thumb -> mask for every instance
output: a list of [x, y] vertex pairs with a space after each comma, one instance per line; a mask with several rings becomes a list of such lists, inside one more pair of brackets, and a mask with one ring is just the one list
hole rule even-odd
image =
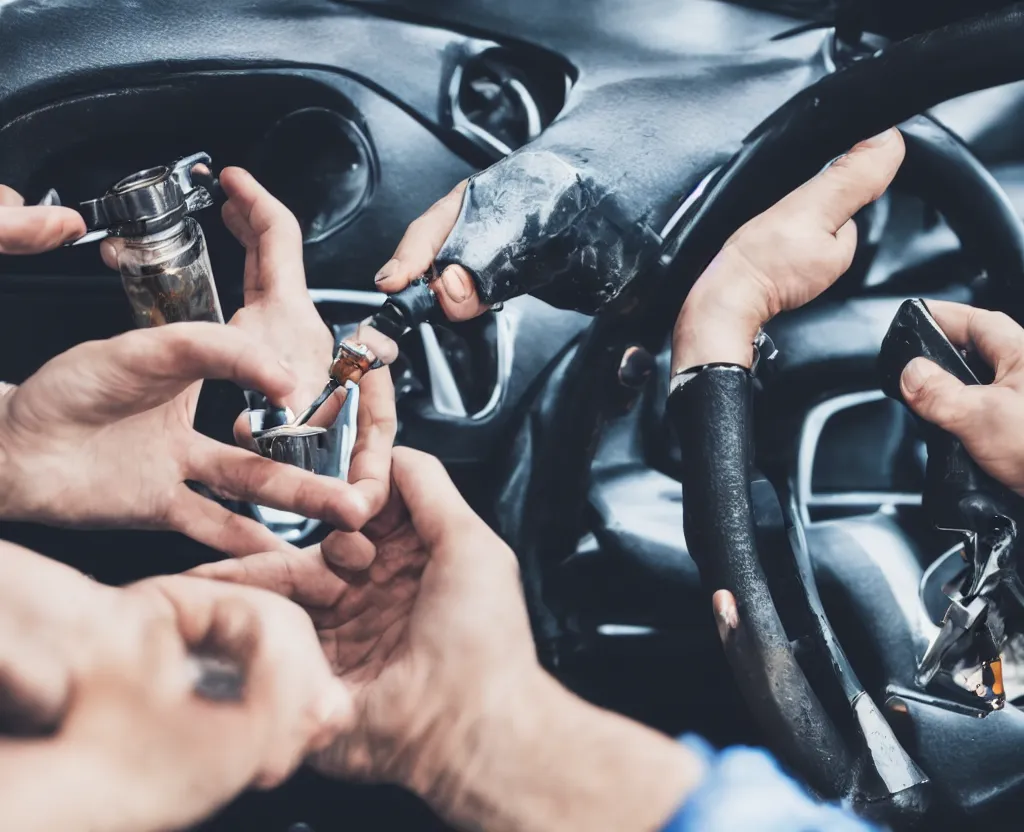
[[78, 213], [66, 207], [44, 206], [11, 207], [0, 205], [0, 254], [30, 254], [48, 251], [85, 234], [86, 228], [84, 221]]
[[909, 407], [919, 416], [945, 430], [959, 436], [959, 431], [972, 420], [971, 416], [978, 406], [978, 396], [984, 388], [967, 386], [933, 362], [924, 358], [915, 358], [904, 370], [901, 376], [901, 391]]
[[414, 449], [400, 447], [393, 450], [392, 476], [394, 484], [406, 507], [413, 525], [425, 544], [431, 549], [459, 536], [483, 523], [472, 510], [454, 484], [442, 463], [434, 457]]
[[482, 314], [488, 307], [479, 300], [475, 282], [465, 268], [455, 263], [446, 267], [432, 286], [448, 319], [454, 321], [468, 320]]

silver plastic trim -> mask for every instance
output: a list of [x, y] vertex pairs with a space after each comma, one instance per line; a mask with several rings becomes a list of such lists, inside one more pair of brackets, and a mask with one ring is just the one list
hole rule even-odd
[[835, 73], [838, 67], [835, 61], [836, 37], [836, 31], [834, 27], [827, 30], [821, 46], [821, 52], [823, 63], [826, 73], [831, 74]]
[[654, 635], [657, 631], [653, 627], [639, 625], [617, 624], [602, 624], [597, 627], [598, 634], [611, 637], [633, 637]]
[[801, 431], [796, 470], [797, 502], [802, 522], [806, 525], [811, 525], [809, 507], [868, 507], [876, 505], [889, 508], [900, 505], [921, 505], [921, 494], [888, 492], [832, 492], [825, 494], [815, 494], [812, 490], [813, 467], [819, 443], [825, 426], [832, 417], [844, 410], [884, 399], [886, 395], [877, 389], [846, 394], [826, 400], [810, 410], [805, 418]]
[[312, 288], [307, 291], [315, 304], [326, 303], [344, 303], [377, 307], [382, 306], [388, 296], [380, 292], [345, 289]]
[[[465, 71], [465, 64], [458, 64], [453, 71], [448, 88], [448, 103], [453, 129], [487, 152], [502, 157], [510, 155], [515, 150], [470, 120], [459, 103], [459, 96]], [[527, 143], [538, 137], [543, 129], [540, 112], [532, 95], [525, 85], [514, 78], [505, 78], [505, 82], [516, 94], [526, 114], [527, 122]], [[501, 48], [495, 43], [482, 43], [480, 48], [466, 58], [470, 60], [494, 48]], [[572, 82], [567, 77], [567, 85]]]
[[721, 167], [719, 166], [710, 171], [697, 185], [694, 189], [674, 212], [660, 232], [659, 236], [664, 240], [671, 234], [690, 208], [703, 194], [713, 177], [717, 174]]
[[895, 737], [892, 729], [886, 721], [870, 696], [865, 692], [861, 692], [853, 701], [852, 706], [859, 728], [864, 737], [875, 768], [890, 794], [894, 795], [927, 782], [928, 779]]
[[496, 360], [497, 366], [495, 386], [488, 401], [481, 410], [471, 416], [472, 420], [481, 420], [488, 417], [497, 410], [504, 398], [511, 377], [514, 355], [514, 332], [508, 310], [496, 316], [497, 335], [496, 350]]
[[465, 418], [467, 414], [466, 408], [450, 365], [446, 358], [433, 328], [428, 324], [420, 324], [419, 331], [426, 359], [429, 378], [432, 404], [435, 410], [440, 414], [457, 418]]

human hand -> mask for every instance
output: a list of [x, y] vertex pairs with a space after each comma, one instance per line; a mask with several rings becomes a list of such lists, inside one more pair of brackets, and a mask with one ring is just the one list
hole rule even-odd
[[[216, 442], [192, 429], [194, 404], [202, 378], [218, 378], [263, 391], [276, 402], [293, 391], [295, 380], [268, 345], [237, 328], [205, 323], [184, 323], [126, 333], [109, 340], [84, 343], [51, 360], [21, 386], [0, 391], [0, 517], [74, 526], [121, 526], [177, 530], [221, 551], [238, 554], [289, 547], [260, 523], [238, 515], [192, 491], [185, 481], [199, 481], [219, 494], [317, 518], [342, 528], [359, 528], [372, 513], [371, 491], [259, 457], [249, 451]], [[388, 477], [367, 461], [367, 477]]]
[[[301, 229], [294, 215], [246, 171], [237, 167], [227, 167], [221, 173], [219, 181], [228, 199], [222, 209], [222, 218], [226, 226], [246, 250], [243, 289], [244, 303], [228, 323], [266, 345], [289, 367], [295, 378], [295, 387], [279, 403], [298, 413], [319, 395], [327, 381], [333, 357], [334, 337], [320, 316], [309, 294], [304, 273]], [[347, 393], [341, 389], [317, 411], [311, 422], [312, 426], [327, 427], [334, 423]], [[247, 413], [242, 413], [235, 424], [235, 438], [241, 444], [253, 447]], [[110, 268], [117, 269], [117, 240], [108, 239], [101, 244], [102, 259]]]
[[[264, 342], [291, 368], [296, 378], [295, 390], [281, 401], [295, 413], [300, 412], [320, 394], [328, 379], [334, 351], [334, 336], [319, 314], [309, 295], [304, 271], [302, 234], [297, 220], [287, 207], [274, 197], [247, 172], [241, 168], [229, 167], [222, 171], [220, 181], [228, 200], [221, 211], [224, 223], [246, 250], [244, 281], [244, 305], [228, 322]], [[348, 392], [340, 387], [310, 420], [310, 426], [327, 427], [333, 424]], [[246, 413], [236, 421], [235, 434], [240, 444], [249, 444], [252, 439]], [[374, 514], [383, 505], [382, 501], [374, 506]]]
[[895, 128], [858, 145], [811, 180], [741, 227], [729, 240], [691, 289], [677, 320], [673, 336], [673, 373], [709, 363], [731, 363], [749, 367], [753, 361], [752, 344], [759, 329], [777, 314], [803, 306], [826, 290], [849, 268], [857, 248], [857, 230], [852, 216], [884, 193], [902, 163], [905, 144]]
[[309, 610], [330, 664], [354, 695], [356, 727], [311, 759], [319, 770], [332, 776], [399, 783], [420, 794], [440, 815], [459, 828], [494, 830], [562, 829], [571, 832], [601, 828], [640, 830], [658, 828], [701, 775], [701, 764], [670, 739], [617, 715], [595, 708], [569, 693], [541, 669], [537, 661], [514, 555], [466, 504], [438, 461], [408, 448], [394, 450], [392, 498], [386, 510], [359, 534], [335, 533], [321, 545], [288, 557], [272, 553], [199, 566], [193, 574], [267, 588], [287, 595]]
[[[409, 225], [393, 256], [376, 274], [375, 281], [378, 289], [389, 294], [396, 294], [422, 275], [432, 273], [434, 260], [457, 222], [467, 184], [466, 179]], [[487, 306], [480, 301], [473, 279], [461, 265], [453, 264], [446, 267], [432, 286], [448, 319], [454, 321], [469, 320], [487, 311]]]
[[[15, 546], [2, 543], [0, 562], [0, 664], [5, 685], [43, 700], [35, 709], [58, 714], [58, 732], [47, 738], [5, 740], [0, 749], [1, 826], [14, 829], [164, 830], [196, 822], [247, 786], [270, 787], [284, 780], [309, 751], [323, 747], [351, 723], [351, 697], [329, 671], [309, 619], [298, 607], [271, 593], [180, 576], [152, 579], [121, 590], [100, 585], [72, 569]], [[241, 671], [244, 680], [240, 700], [217, 702], [196, 694], [200, 654], [231, 663]], [[45, 791], [59, 787], [62, 799], [54, 802]]]
[[0, 184], [0, 254], [36, 254], [53, 249], [86, 233], [85, 222], [79, 214], [70, 208], [55, 206], [25, 206], [23, 197], [11, 188]]
[[962, 349], [973, 349], [995, 372], [994, 381], [989, 385], [967, 386], [926, 358], [918, 358], [908, 364], [901, 375], [901, 391], [909, 407], [918, 415], [957, 437], [970, 455], [987, 473], [1024, 497], [1024, 441], [1021, 437], [1020, 426], [1024, 420], [1024, 329], [1003, 313], [984, 310], [956, 303], [928, 300], [928, 309], [951, 342]]
[[317, 768], [337, 776], [426, 786], [453, 749], [469, 741], [466, 733], [512, 712], [509, 704], [540, 676], [514, 555], [466, 504], [438, 461], [416, 451], [394, 449], [392, 498], [384, 512], [358, 533], [335, 533], [321, 545], [285, 556], [269, 553], [199, 566], [192, 574], [280, 591], [309, 610], [330, 664], [353, 692], [358, 717], [356, 730], [317, 757]]

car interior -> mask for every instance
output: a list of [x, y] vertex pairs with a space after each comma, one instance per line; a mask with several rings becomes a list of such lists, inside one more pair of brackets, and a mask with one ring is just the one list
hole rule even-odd
[[[920, 680], [919, 667], [947, 612], [946, 588], [963, 566], [962, 538], [937, 528], [921, 506], [928, 479], [926, 437], [909, 411], [884, 393], [877, 362], [882, 341], [907, 298], [952, 299], [1024, 315], [1024, 6], [988, 0], [561, 0], [225, 0], [200, 7], [169, 0], [0, 0], [0, 180], [36, 201], [54, 187], [68, 206], [97, 196], [125, 174], [201, 151], [220, 166], [245, 166], [295, 213], [302, 227], [308, 289], [325, 321], [343, 338], [385, 300], [372, 283], [411, 221], [460, 181], [476, 174], [500, 189], [515, 170], [539, 177], [545, 196], [530, 195], [522, 210], [568, 198], [567, 186], [531, 163], [566, 158], [605, 212], [597, 224], [583, 211], [569, 230], [530, 225], [532, 268], [550, 272], [585, 249], [596, 251], [589, 305], [571, 305], [550, 285], [463, 324], [423, 324], [405, 338], [394, 374], [400, 424], [398, 442], [439, 456], [472, 506], [517, 552], [539, 655], [549, 671], [584, 697], [676, 736], [694, 730], [714, 744], [764, 745], [812, 790], [893, 828], [945, 829], [994, 822], [1024, 803], [1024, 656], [1011, 637], [1002, 654], [1006, 704], [996, 707], [953, 685]], [[759, 374], [752, 409], [734, 424], [711, 414], [680, 442], [668, 412], [669, 332], [688, 289], [730, 234], [854, 144], [896, 123], [903, 130], [908, 156], [891, 190], [857, 216], [859, 243], [853, 266], [823, 297], [766, 327], [777, 352]], [[121, 283], [89, 245], [33, 257], [0, 259], [0, 378], [17, 384], [66, 348], [133, 327]], [[710, 506], [726, 472], [712, 440], [728, 429], [750, 430], [748, 519], [725, 534], [725, 568], [740, 568], [740, 550], [759, 565], [749, 601], [765, 611], [765, 630], [732, 653], [722, 651], [706, 586], [683, 533], [684, 502], [706, 481]], [[444, 829], [417, 800], [390, 787], [341, 784], [304, 771], [273, 792], [245, 794], [202, 828], [287, 830]], [[172, 532], [65, 529], [2, 522], [1, 535], [114, 584], [186, 569], [220, 555]], [[242, 251], [213, 210], [199, 213], [226, 316], [242, 302]], [[196, 424], [224, 442], [246, 400], [232, 385], [207, 383]], [[315, 521], [255, 506], [237, 505], [298, 546], [317, 543], [329, 530]], [[333, 441], [350, 443], [354, 422], [340, 420]]]

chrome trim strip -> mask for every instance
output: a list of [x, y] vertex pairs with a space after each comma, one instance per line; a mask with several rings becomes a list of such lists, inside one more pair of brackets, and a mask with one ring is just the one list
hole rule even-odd
[[869, 507], [875, 505], [890, 507], [901, 505], [921, 505], [921, 494], [890, 492], [847, 492], [816, 494], [812, 492], [813, 467], [818, 445], [826, 423], [839, 412], [861, 405], [881, 400], [886, 397], [879, 389], [845, 394], [826, 400], [810, 410], [806, 416], [801, 430], [796, 469], [797, 503], [803, 525], [811, 525], [809, 508], [827, 506]]
[[658, 633], [654, 628], [648, 626], [621, 624], [602, 624], [597, 627], [597, 633], [604, 636], [617, 637], [626, 637], [649, 636]]
[[511, 301], [506, 304], [506, 308], [500, 314], [496, 313], [495, 321], [497, 328], [496, 361], [497, 365], [495, 386], [489, 399], [482, 409], [470, 417], [474, 420], [481, 420], [488, 417], [497, 410], [503, 400], [511, 376], [514, 354], [514, 332], [509, 309]]
[[378, 307], [386, 301], [387, 295], [381, 292], [348, 289], [312, 288], [307, 291], [315, 304], [324, 303], [337, 303]]
[[920, 505], [922, 501], [922, 494], [895, 492], [829, 492], [811, 495], [806, 503], [810, 506], [823, 507], [833, 506], [837, 507], [848, 506], [852, 507], [861, 506], [884, 505]]
[[660, 238], [664, 240], [674, 231], [677, 225], [695, 202], [701, 197], [712, 179], [718, 172], [722, 168], [719, 166], [710, 171], [697, 185], [676, 210], [659, 233]]
[[431, 398], [434, 409], [440, 414], [457, 418], [466, 418], [467, 412], [462, 397], [450, 365], [446, 358], [433, 327], [428, 324], [420, 324], [419, 329], [426, 360], [430, 384]]

